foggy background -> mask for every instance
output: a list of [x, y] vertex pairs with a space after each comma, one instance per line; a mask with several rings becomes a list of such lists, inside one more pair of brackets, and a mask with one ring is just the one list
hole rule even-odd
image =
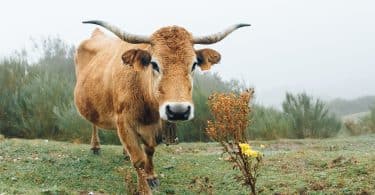
[[[88, 38], [95, 26], [81, 24], [82, 20], [100, 19], [122, 27], [129, 32], [141, 34], [150, 34], [162, 26], [175, 25], [183, 26], [195, 35], [203, 35], [217, 32], [230, 25], [237, 23], [251, 23], [252, 27], [242, 28], [236, 31], [219, 43], [207, 46], [220, 52], [223, 60], [210, 71], [218, 72], [226, 80], [233, 78], [243, 80], [250, 85], [256, 88], [257, 103], [279, 107], [286, 91], [293, 92], [300, 92], [304, 91], [327, 100], [338, 97], [350, 99], [362, 96], [375, 94], [375, 55], [375, 3], [371, 1], [316, 0], [307, 2], [294, 0], [282, 1], [200, 1], [196, 0], [184, 1], [77, 1], [70, 0], [60, 1], [44, 1], [40, 0], [28, 1], [2, 1], [0, 15], [2, 22], [0, 29], [0, 57], [7, 56], [15, 50], [31, 47], [30, 37], [38, 38], [51, 35], [57, 35], [64, 40], [77, 46], [81, 40]], [[198, 44], [196, 48], [203, 48]]]

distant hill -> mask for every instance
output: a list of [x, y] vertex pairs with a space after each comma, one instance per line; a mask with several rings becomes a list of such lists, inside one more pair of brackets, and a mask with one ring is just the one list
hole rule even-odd
[[365, 112], [369, 111], [371, 106], [375, 106], [375, 96], [364, 96], [351, 100], [347, 100], [339, 98], [333, 100], [328, 102], [327, 105], [328, 106], [330, 111], [340, 117], [357, 113]]

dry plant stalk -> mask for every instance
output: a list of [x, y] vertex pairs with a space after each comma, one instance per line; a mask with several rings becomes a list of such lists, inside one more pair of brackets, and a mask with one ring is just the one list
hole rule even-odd
[[125, 177], [124, 178], [125, 185], [126, 189], [126, 194], [131, 195], [138, 194], [138, 191], [136, 183], [133, 178], [133, 170], [128, 168], [125, 168], [123, 171]]
[[244, 182], [244, 184], [250, 188], [252, 194], [256, 194], [256, 181], [259, 174], [258, 171], [262, 161], [262, 154], [259, 152], [252, 149], [248, 142], [245, 131], [249, 124], [249, 116], [251, 112], [251, 108], [248, 104], [253, 97], [254, 89], [249, 89], [238, 95], [231, 93], [215, 93], [209, 96], [209, 105], [210, 111], [213, 117], [213, 121], [208, 121], [208, 125], [206, 129], [207, 134], [211, 139], [220, 143], [223, 147], [225, 152], [230, 155], [230, 161], [234, 164], [234, 168], [238, 168], [242, 174], [241, 178]]
[[209, 177], [202, 177], [196, 176], [191, 182], [189, 186], [189, 189], [193, 190], [199, 194], [204, 194], [211, 195], [215, 194], [213, 192], [213, 186], [211, 182], [210, 181]]

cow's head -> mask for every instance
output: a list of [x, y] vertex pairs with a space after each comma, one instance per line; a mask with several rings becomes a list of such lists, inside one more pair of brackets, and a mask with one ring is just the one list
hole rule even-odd
[[212, 49], [206, 49], [194, 50], [194, 44], [213, 44], [223, 39], [229, 34], [240, 27], [249, 26], [248, 24], [242, 24], [234, 25], [221, 32], [207, 36], [195, 37], [183, 28], [175, 26], [162, 28], [158, 30], [150, 36], [144, 36], [127, 33], [122, 30], [103, 21], [87, 21], [83, 23], [90, 23], [102, 26], [109, 30], [126, 42], [136, 44], [143, 43], [151, 45], [148, 50], [133, 49], [126, 51], [122, 56], [123, 63], [134, 67], [134, 71], [144, 71], [150, 79], [152, 95], [158, 100], [159, 106], [159, 114], [162, 119], [172, 121], [189, 120], [194, 117], [194, 106], [192, 100], [193, 79], [192, 75], [197, 66], [203, 70], [208, 70], [212, 65], [217, 64], [220, 60], [220, 54], [216, 51]]

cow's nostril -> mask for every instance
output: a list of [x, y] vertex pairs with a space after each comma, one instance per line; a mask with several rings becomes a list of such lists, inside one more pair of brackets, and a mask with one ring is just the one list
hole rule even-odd
[[166, 113], [168, 118], [173, 118], [174, 116], [174, 112], [172, 111], [170, 106], [168, 104], [166, 107]]

